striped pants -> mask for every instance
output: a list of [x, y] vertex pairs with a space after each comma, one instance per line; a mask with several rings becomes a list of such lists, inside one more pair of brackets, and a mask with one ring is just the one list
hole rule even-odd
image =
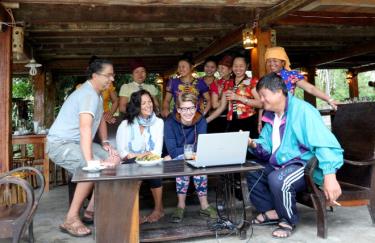
[[296, 193], [305, 190], [306, 186], [304, 176], [304, 166], [301, 164], [292, 164], [280, 169], [276, 169], [267, 163], [263, 170], [248, 173], [247, 178], [248, 185], [250, 192], [250, 200], [259, 212], [264, 212], [275, 209], [280, 219], [284, 218], [294, 225], [298, 223], [298, 217], [296, 205]]

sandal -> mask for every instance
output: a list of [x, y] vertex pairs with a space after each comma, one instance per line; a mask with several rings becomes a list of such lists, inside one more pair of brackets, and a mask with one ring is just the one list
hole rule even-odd
[[140, 224], [147, 223], [155, 223], [159, 221], [163, 216], [164, 218], [164, 214], [163, 210], [162, 212], [157, 211], [153, 211], [150, 215], [142, 217], [141, 221], [140, 219]]
[[[290, 224], [286, 219], [281, 219], [279, 222], [278, 226], [277, 228], [273, 230], [272, 235], [273, 238], [281, 239], [290, 237], [295, 229], [295, 225]], [[286, 235], [282, 236], [279, 236], [274, 233], [277, 232], [283, 233]]]
[[263, 219], [263, 221], [260, 221], [257, 217], [252, 220], [251, 223], [251, 224], [260, 226], [269, 225], [275, 225], [279, 223], [279, 219], [270, 219], [265, 212], [264, 212], [259, 215], [262, 215]]
[[82, 222], [86, 224], [93, 224], [94, 220], [94, 212], [92, 211], [85, 210], [82, 218]]
[[182, 220], [184, 216], [184, 210], [186, 209], [177, 207], [171, 217], [171, 222], [176, 223], [180, 223]]
[[[59, 226], [59, 227], [61, 231], [70, 235], [74, 237], [83, 237], [91, 234], [91, 230], [88, 228], [83, 224], [78, 216], [75, 216], [68, 221], [68, 220], [65, 220], [65, 222]], [[83, 233], [82, 232], [83, 228], [84, 230], [88, 230], [87, 232]]]
[[211, 218], [212, 219], [217, 219], [218, 217], [216, 209], [210, 205], [205, 209], [200, 209], [199, 213], [203, 216], [207, 216]]

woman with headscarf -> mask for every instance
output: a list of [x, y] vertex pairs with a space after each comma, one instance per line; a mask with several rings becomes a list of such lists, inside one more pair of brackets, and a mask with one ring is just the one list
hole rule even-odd
[[295, 70], [291, 70], [290, 66], [290, 62], [286, 52], [283, 47], [272, 47], [267, 49], [265, 55], [266, 67], [267, 73], [275, 72], [280, 75], [283, 79], [290, 93], [294, 94], [296, 86], [311, 94], [325, 101], [335, 109], [337, 108], [337, 102], [332, 98], [311, 84], [306, 80], [302, 74]]

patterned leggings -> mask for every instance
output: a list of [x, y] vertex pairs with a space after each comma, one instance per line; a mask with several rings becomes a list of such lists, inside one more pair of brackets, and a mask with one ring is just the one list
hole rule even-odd
[[[207, 176], [205, 175], [201, 175], [199, 176], [193, 176], [194, 183], [196, 190], [198, 194], [198, 197], [207, 196]], [[176, 188], [177, 194], [186, 194], [187, 192], [190, 180], [190, 176], [184, 176], [182, 177], [177, 177], [176, 180]]]

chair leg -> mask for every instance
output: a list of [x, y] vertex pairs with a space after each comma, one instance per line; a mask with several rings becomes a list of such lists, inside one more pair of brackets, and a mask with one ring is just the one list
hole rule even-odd
[[375, 199], [371, 198], [370, 197], [368, 208], [369, 212], [372, 222], [373, 225], [375, 225]]
[[314, 206], [316, 210], [317, 230], [317, 235], [322, 238], [326, 239], [327, 237], [327, 221], [326, 204], [324, 198], [319, 198], [319, 196], [314, 195], [310, 198], [312, 198]]
[[29, 225], [28, 229], [29, 239], [28, 238], [29, 243], [34, 243], [34, 239], [33, 226], [33, 220], [32, 220]]

